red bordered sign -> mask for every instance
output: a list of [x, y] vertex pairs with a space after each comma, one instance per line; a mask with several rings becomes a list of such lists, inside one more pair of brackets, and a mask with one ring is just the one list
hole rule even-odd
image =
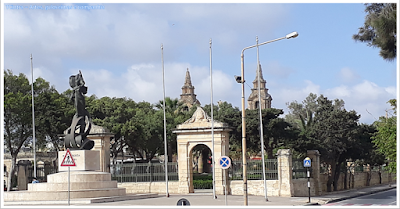
[[61, 164], [61, 166], [76, 166], [76, 165], [71, 153], [70, 152], [69, 148], [67, 148], [67, 150], [63, 160]]

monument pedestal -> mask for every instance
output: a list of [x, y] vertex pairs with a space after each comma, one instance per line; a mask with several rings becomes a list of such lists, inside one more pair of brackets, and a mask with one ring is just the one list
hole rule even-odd
[[[117, 181], [111, 181], [111, 173], [89, 171], [70, 171], [70, 199], [83, 198], [112, 197], [117, 196], [126, 196], [126, 188], [117, 188]], [[4, 195], [4, 201], [46, 201], [68, 200], [68, 172], [59, 172], [61, 173], [52, 174], [47, 176], [49, 182], [43, 183], [28, 184], [28, 190], [23, 191], [5, 192]]]
[[[94, 150], [70, 150], [70, 152], [74, 161], [76, 165], [77, 166], [70, 166], [70, 170], [73, 171], [100, 171], [100, 151]], [[67, 166], [61, 166], [61, 164], [65, 156], [66, 152], [67, 151], [59, 151], [58, 154], [58, 164], [59, 172], [65, 171], [69, 171]]]

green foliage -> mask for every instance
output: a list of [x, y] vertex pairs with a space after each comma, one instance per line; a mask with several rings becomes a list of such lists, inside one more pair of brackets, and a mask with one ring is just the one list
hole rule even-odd
[[353, 39], [357, 41], [366, 42], [368, 46], [371, 46], [380, 48], [380, 56], [387, 60], [391, 61], [396, 58], [397, 46], [396, 39], [397, 41], [397, 34], [396, 29], [397, 23], [396, 12], [397, 8], [395, 3], [367, 3], [365, 11], [367, 14], [365, 18], [364, 26], [359, 28], [358, 34], [353, 35]]
[[212, 180], [193, 180], [193, 185], [194, 189], [212, 189], [213, 184]]
[[383, 154], [389, 162], [388, 166], [390, 171], [391, 172], [396, 173], [397, 155], [396, 149], [397, 147], [396, 131], [397, 131], [396, 125], [397, 121], [397, 117], [394, 116], [389, 118], [381, 117], [380, 120], [375, 122], [375, 126], [376, 126], [378, 131], [374, 134], [373, 138], [373, 142], [374, 142], [376, 147], [377, 147], [378, 152]]
[[[99, 99], [94, 95], [87, 98], [87, 108], [95, 124], [106, 127], [115, 135], [111, 145], [111, 153], [115, 159], [122, 150], [123, 146], [128, 146], [131, 153], [140, 158], [150, 160], [157, 154], [164, 154], [164, 118], [162, 101], [154, 106], [147, 102], [141, 102], [137, 103], [130, 99], [124, 98], [115, 98], [104, 97]], [[173, 159], [171, 154], [176, 153], [176, 136], [171, 132], [179, 124], [189, 118], [188, 113], [190, 112], [181, 111], [182, 104], [178, 103], [178, 99], [174, 99], [166, 98], [166, 123], [169, 160]]]
[[50, 86], [49, 82], [48, 82], [41, 78], [37, 78], [34, 84], [34, 92], [35, 96], [34, 100], [35, 104], [35, 117], [36, 135], [38, 146], [41, 150], [45, 150], [45, 147], [48, 142], [51, 142], [53, 146], [55, 151], [59, 151], [63, 147], [63, 143], [59, 139], [58, 135], [68, 128], [71, 122], [73, 115], [74, 108], [72, 103], [69, 102], [69, 98], [64, 95], [57, 92], [53, 86]]
[[321, 162], [331, 165], [332, 170], [332, 175], [328, 177], [327, 187], [330, 192], [332, 183], [336, 191], [339, 175], [343, 164], [347, 160], [358, 161], [374, 165], [383, 163], [383, 155], [375, 151], [372, 141], [372, 137], [376, 131], [374, 126], [362, 124], [357, 124], [360, 116], [354, 111], [347, 111], [344, 107], [344, 101], [336, 99], [332, 101], [322, 95], [317, 98], [315, 94], [311, 94], [300, 104], [296, 101], [287, 104], [290, 112], [286, 118], [297, 128], [298, 138], [291, 146], [295, 151], [296, 157], [305, 157], [306, 150], [318, 150], [321, 154]]
[[213, 176], [212, 178], [212, 174], [205, 175], [201, 174], [200, 175], [198, 174], [199, 175], [194, 174], [193, 176], [193, 180], [212, 180]]

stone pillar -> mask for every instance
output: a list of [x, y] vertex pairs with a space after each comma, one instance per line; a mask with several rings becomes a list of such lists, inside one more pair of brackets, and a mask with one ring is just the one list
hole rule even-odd
[[292, 180], [292, 154], [290, 150], [291, 149], [280, 149], [277, 154], [278, 158], [278, 169], [279, 189], [279, 196], [292, 197], [294, 193], [294, 190]]
[[[179, 187], [178, 192], [181, 194], [188, 194], [189, 192], [190, 184], [189, 180], [190, 176], [188, 164], [189, 157], [188, 156], [188, 143], [184, 141], [185, 142], [180, 142], [179, 137], [178, 138], [178, 151], [178, 166], [179, 172], [178, 170], [179, 183]], [[192, 186], [193, 188], [193, 183]]]
[[17, 165], [18, 169], [17, 177], [18, 179], [18, 190], [27, 190], [28, 188], [28, 183], [30, 183], [28, 177], [29, 173], [28, 172], [28, 168], [31, 167], [32, 167], [32, 163], [28, 160], [20, 160]]
[[318, 196], [322, 194], [322, 188], [320, 178], [320, 154], [318, 150], [307, 150], [307, 156], [311, 159], [312, 173], [312, 178], [314, 183], [313, 188], [314, 186], [315, 196]]
[[92, 150], [95, 150], [100, 151], [100, 171], [105, 172], [110, 172], [110, 138], [114, 136], [113, 134], [103, 127], [95, 125], [92, 125], [91, 131], [87, 137], [88, 139], [92, 140], [96, 143], [95, 144]]

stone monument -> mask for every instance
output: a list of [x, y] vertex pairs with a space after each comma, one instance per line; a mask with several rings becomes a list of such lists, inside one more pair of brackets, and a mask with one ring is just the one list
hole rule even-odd
[[[71, 199], [84, 198], [105, 198], [110, 201], [114, 201], [112, 197], [118, 197], [119, 200], [126, 199], [132, 199], [133, 196], [126, 196], [126, 188], [117, 188], [117, 181], [112, 181], [109, 171], [110, 155], [110, 137], [113, 136], [109, 131], [102, 127], [93, 125], [90, 118], [89, 114], [85, 108], [85, 100], [83, 95], [87, 93], [87, 88], [83, 79], [82, 73], [79, 70], [79, 74], [70, 77], [70, 84], [74, 91], [71, 97], [75, 104], [76, 112], [72, 120], [71, 126], [64, 132], [65, 136], [64, 141], [65, 148], [69, 148], [76, 165], [70, 167], [71, 172], [64, 172], [69, 169], [60, 165], [67, 151], [61, 151], [58, 153], [59, 165], [59, 173], [48, 175], [46, 183], [36, 183], [28, 184], [28, 191], [8, 192], [4, 194], [4, 201], [53, 201], [66, 200], [69, 196]], [[70, 184], [70, 192], [67, 191]]]
[[[177, 134], [177, 141], [179, 177], [179, 193], [183, 194], [192, 193], [194, 192], [193, 181], [193, 171], [189, 162], [193, 162], [192, 152], [194, 147], [199, 144], [205, 145], [212, 150], [212, 120], [201, 107], [197, 107], [197, 109], [194, 113], [193, 116], [182, 124], [178, 125], [176, 129], [172, 132]], [[229, 132], [232, 130], [225, 124], [214, 120], [214, 152], [212, 155], [215, 162], [215, 188], [216, 194], [224, 194], [224, 181], [223, 183], [224, 176], [228, 175], [227, 170], [224, 170], [219, 167], [217, 162], [220, 157], [229, 155]], [[227, 191], [230, 192], [229, 184], [227, 184]]]

